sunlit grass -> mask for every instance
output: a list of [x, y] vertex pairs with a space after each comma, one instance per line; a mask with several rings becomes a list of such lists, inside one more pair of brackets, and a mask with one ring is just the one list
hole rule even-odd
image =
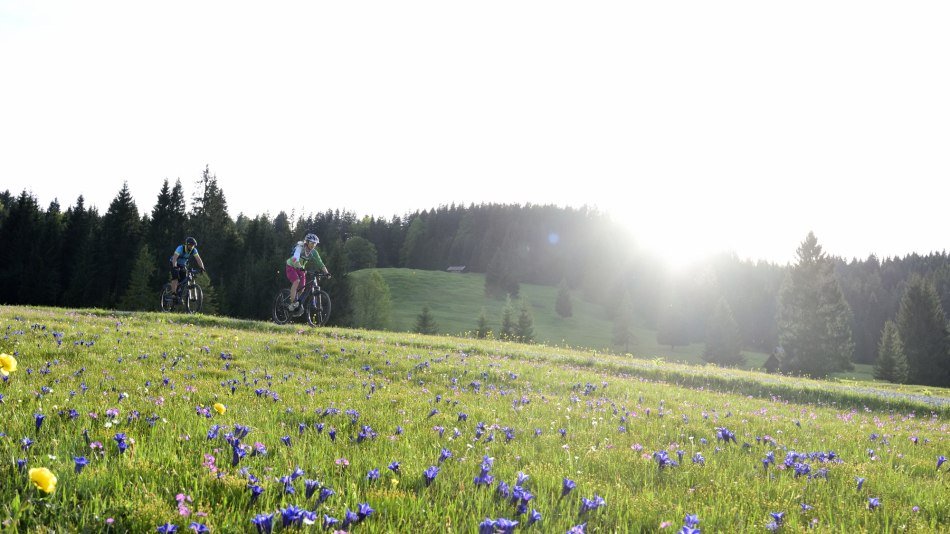
[[[807, 380], [731, 370], [670, 364], [586, 351], [403, 333], [288, 327], [199, 316], [111, 313], [4, 307], [0, 309], [1, 351], [16, 355], [19, 367], [0, 387], [4, 417], [0, 422], [0, 521], [8, 531], [76, 530], [152, 532], [169, 521], [185, 532], [193, 521], [218, 532], [251, 532], [255, 515], [275, 512], [274, 531], [281, 531], [280, 511], [294, 505], [316, 512], [319, 531], [325, 514], [342, 520], [346, 510], [367, 502], [376, 512], [347, 530], [358, 532], [474, 532], [486, 518], [518, 519], [518, 531], [563, 532], [586, 521], [588, 532], [678, 531], [686, 514], [697, 514], [704, 532], [765, 531], [773, 513], [785, 512], [782, 532], [817, 526], [824, 531], [933, 531], [943, 529], [950, 512], [947, 463], [937, 470], [937, 457], [950, 455], [947, 419], [950, 408], [947, 390]], [[533, 495], [526, 508], [541, 513], [540, 523], [527, 527], [528, 514], [517, 515], [517, 506], [499, 495], [499, 481], [514, 487], [519, 471], [529, 476], [523, 487]], [[840, 462], [801, 461], [815, 474], [825, 467], [827, 477], [800, 475], [782, 465], [789, 451], [835, 453]], [[56, 491], [48, 495], [34, 488], [16, 462], [25, 459], [24, 469], [47, 466], [59, 478]], [[232, 466], [232, 446], [224, 438], [237, 425], [249, 426], [247, 454]], [[304, 480], [316, 480], [336, 493], [322, 502], [305, 496]], [[485, 455], [494, 458], [491, 486], [475, 486]], [[603, 497], [607, 505], [581, 514], [581, 498]], [[652, 454], [663, 450], [680, 465], [661, 469]], [[135, 444], [121, 454], [114, 436], [122, 432]], [[80, 474], [74, 473], [73, 457], [82, 455], [91, 462]], [[299, 467], [305, 473], [291, 482], [292, 495], [281, 480]], [[720, 427], [735, 433], [735, 443], [716, 440]], [[441, 469], [428, 486], [422, 472], [433, 465]], [[563, 478], [575, 480], [577, 488], [562, 498]], [[264, 492], [252, 503], [251, 476]], [[778, 464], [763, 468], [762, 460], [771, 450]], [[103, 454], [93, 453], [86, 440], [103, 443]], [[257, 442], [267, 448], [264, 456], [251, 454]], [[868, 510], [870, 497], [880, 499], [880, 508]], [[227, 406], [223, 415], [211, 409], [216, 402]], [[184, 516], [176, 498], [187, 497]], [[46, 415], [38, 431], [34, 414]], [[214, 424], [219, 426], [217, 437], [207, 438]], [[452, 456], [438, 463], [443, 448]], [[398, 460], [399, 474], [386, 467]], [[35, 442], [24, 450], [23, 437]], [[378, 468], [377, 481], [366, 477]]]

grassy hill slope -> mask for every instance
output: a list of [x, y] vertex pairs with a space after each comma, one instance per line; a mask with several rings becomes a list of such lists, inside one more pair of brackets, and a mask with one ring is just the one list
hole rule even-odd
[[[475, 330], [480, 312], [484, 308], [492, 330], [498, 330], [505, 301], [486, 297], [484, 293], [484, 275], [477, 273], [456, 274], [444, 272], [409, 269], [377, 269], [390, 288], [393, 305], [390, 329], [399, 332], [409, 332], [413, 330], [417, 317], [424, 306], [428, 306], [438, 325], [439, 333], [464, 336]], [[574, 347], [615, 352], [619, 349], [612, 344], [612, 323], [601, 306], [586, 302], [578, 291], [572, 293], [573, 317], [561, 318], [555, 311], [557, 287], [520, 284], [520, 294], [530, 305], [534, 321], [535, 341], [550, 346]], [[635, 329], [636, 340], [630, 351], [637, 358], [662, 358], [667, 361], [700, 364], [705, 363], [701, 356], [705, 345], [698, 343], [673, 348], [657, 343], [656, 331], [638, 325]], [[871, 365], [856, 365], [855, 371], [834, 375], [840, 378], [871, 379]], [[749, 369], [761, 368], [768, 355], [753, 351], [744, 351]], [[351, 274], [355, 281], [367, 276], [371, 270], [362, 270]]]

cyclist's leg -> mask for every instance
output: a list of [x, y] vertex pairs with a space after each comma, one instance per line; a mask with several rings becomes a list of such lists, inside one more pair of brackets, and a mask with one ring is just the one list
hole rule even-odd
[[179, 284], [183, 282], [185, 277], [185, 273], [184, 268], [173, 264], [172, 269], [171, 290], [173, 295], [177, 295], [177, 291]]
[[298, 269], [291, 266], [287, 265], [285, 270], [287, 277], [291, 282], [290, 295], [288, 304], [293, 307], [296, 303], [297, 290], [300, 285], [300, 277]]

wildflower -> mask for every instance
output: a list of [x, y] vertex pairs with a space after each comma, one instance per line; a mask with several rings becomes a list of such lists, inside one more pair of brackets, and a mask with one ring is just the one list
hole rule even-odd
[[379, 468], [375, 468], [370, 470], [367, 474], [366, 478], [371, 481], [373, 481], [378, 480], [380, 475], [379, 472]]
[[562, 484], [562, 497], [568, 495], [571, 491], [575, 489], [576, 485], [574, 481], [564, 477]]
[[542, 514], [535, 509], [532, 509], [528, 519], [527, 525], [530, 525], [535, 523], [541, 520], [542, 518]]
[[116, 442], [119, 449], [120, 453], [124, 453], [127, 449], [129, 445], [126, 440], [129, 438], [123, 433], [117, 433], [113, 438]]
[[209, 533], [210, 529], [205, 525], [200, 523], [192, 522], [188, 527], [196, 533], [196, 534], [200, 534]]
[[288, 436], [284, 436], [279, 439], [284, 443], [285, 446], [290, 447], [291, 445], [291, 438], [288, 434]]
[[703, 456], [699, 453], [698, 452], [693, 456], [692, 461], [695, 464], [705, 465], [705, 460]]
[[45, 419], [45, 415], [40, 413], [39, 413], [34, 414], [34, 415], [36, 431], [38, 432], [43, 423]]
[[319, 487], [320, 485], [320, 481], [308, 479], [304, 481], [305, 487], [305, 497], [309, 500]]
[[874, 510], [880, 506], [880, 502], [879, 498], [873, 497], [869, 497], [868, 500], [868, 506], [869, 510]]
[[12, 356], [5, 353], [0, 353], [0, 375], [7, 377], [13, 372], [17, 370], [17, 360]]
[[251, 493], [250, 504], [254, 504], [260, 495], [263, 491], [263, 488], [261, 486], [254, 484], [250, 484], [247, 486]]
[[426, 482], [426, 486], [429, 486], [434, 480], [439, 472], [439, 468], [436, 466], [431, 466], [425, 470], [423, 474]]
[[936, 468], [938, 471], [942, 464], [946, 462], [947, 458], [946, 457], [941, 455], [942, 456], [938, 456], [937, 461]]
[[860, 491], [865, 481], [865, 479], [860, 477], [855, 477], [855, 479], [857, 483], [857, 491]]
[[496, 525], [496, 521], [488, 518], [486, 518], [483, 522], [479, 524], [479, 534], [494, 534]]
[[582, 504], [580, 509], [580, 513], [582, 514], [588, 511], [595, 510], [600, 507], [605, 506], [605, 502], [603, 498], [595, 494], [593, 499], [582, 498]]
[[344, 516], [341, 527], [345, 529], [359, 521], [358, 515], [354, 512], [348, 509], [344, 512]]
[[443, 463], [445, 460], [452, 457], [452, 452], [448, 449], [443, 448], [440, 453], [438, 461], [439, 464]]
[[331, 428], [328, 432], [328, 436], [330, 437], [331, 441], [334, 441], [335, 443], [336, 433], [336, 429], [331, 427]]
[[803, 512], [809, 511], [813, 509], [813, 506], [810, 505], [805, 503], [800, 503], [802, 513]]
[[170, 523], [165, 524], [161, 525], [156, 529], [159, 534], [169, 534], [177, 532], [177, 526]]
[[25, 472], [25, 468], [27, 464], [27, 459], [23, 458], [25, 459], [17, 459], [16, 462], [19, 471], [21, 472]]
[[57, 477], [48, 469], [44, 467], [40, 468], [33, 468], [29, 469], [28, 474], [30, 481], [39, 489], [48, 494], [55, 492], [57, 481]]
[[335, 494], [335, 491], [328, 487], [323, 487], [320, 491], [318, 499], [318, 502], [321, 503], [325, 502], [329, 497]]
[[498, 531], [504, 534], [509, 534], [513, 533], [519, 522], [515, 520], [510, 520], [506, 518], [498, 518], [495, 523], [495, 526]]
[[698, 516], [695, 514], [687, 514], [684, 519], [684, 523], [686, 527], [694, 528], [698, 526], [699, 522]]
[[83, 455], [78, 457], [74, 457], [75, 467], [75, 474], [79, 474], [88, 463], [88, 461]]
[[581, 524], [573, 526], [572, 528], [567, 531], [567, 534], [586, 534], [586, 522]]
[[221, 415], [225, 414], [226, 411], [226, 407], [221, 403], [214, 403], [213, 408], [217, 413]]
[[294, 505], [290, 505], [288, 508], [281, 510], [282, 524], [285, 528], [296, 524], [299, 526], [302, 522], [303, 517], [302, 512], [305, 511]]
[[20, 442], [21, 443], [21, 447], [20, 448], [24, 451], [28, 451], [30, 448], [34, 443], [32, 439], [28, 437], [24, 437]]
[[344, 468], [348, 467], [350, 465], [348, 460], [345, 458], [339, 458], [335, 460], [335, 464]]
[[273, 527], [273, 513], [269, 514], [259, 514], [250, 520], [255, 526], [259, 534], [271, 534]]
[[394, 461], [389, 464], [388, 469], [389, 469], [395, 473], [399, 474], [400, 472], [400, 462], [396, 461]]
[[324, 513], [324, 517], [323, 526], [328, 529], [335, 525], [340, 522], [339, 521], [339, 520]]

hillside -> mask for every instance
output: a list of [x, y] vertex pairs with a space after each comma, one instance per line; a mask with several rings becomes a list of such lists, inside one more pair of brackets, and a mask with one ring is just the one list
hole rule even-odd
[[7, 459], [0, 473], [0, 521], [10, 532], [90, 532], [284, 532], [299, 527], [357, 532], [502, 532], [518, 521], [518, 532], [638, 532], [699, 526], [705, 532], [744, 532], [822, 530], [857, 532], [931, 532], [943, 529], [950, 512], [948, 477], [950, 391], [902, 386], [851, 385], [674, 364], [560, 348], [438, 336], [307, 327], [203, 316], [47, 308], [1, 307], [0, 405], [7, 415], [0, 422], [0, 454]]
[[[449, 272], [394, 268], [390, 269], [377, 269], [389, 286], [393, 303], [390, 330], [400, 332], [411, 332], [423, 307], [428, 306], [438, 325], [438, 331], [445, 334], [466, 336], [476, 328], [479, 315], [484, 307], [492, 329], [498, 329], [505, 301], [488, 297], [484, 293], [484, 275], [479, 273], [454, 274]], [[532, 311], [534, 322], [535, 340], [546, 345], [594, 349], [600, 351], [617, 352], [618, 348], [612, 344], [612, 323], [601, 306], [587, 302], [579, 292], [572, 292], [573, 317], [562, 318], [555, 311], [557, 287], [520, 284], [520, 296], [528, 301]], [[701, 342], [675, 348], [658, 344], [656, 332], [639, 324], [635, 330], [636, 339], [630, 351], [636, 358], [661, 358], [669, 362], [704, 364], [701, 356], [704, 346]], [[856, 365], [855, 371], [834, 375], [840, 378], [871, 379], [871, 365]], [[749, 369], [759, 369], [769, 355], [753, 351], [744, 351]], [[350, 274], [355, 284], [373, 270], [362, 270]]]

